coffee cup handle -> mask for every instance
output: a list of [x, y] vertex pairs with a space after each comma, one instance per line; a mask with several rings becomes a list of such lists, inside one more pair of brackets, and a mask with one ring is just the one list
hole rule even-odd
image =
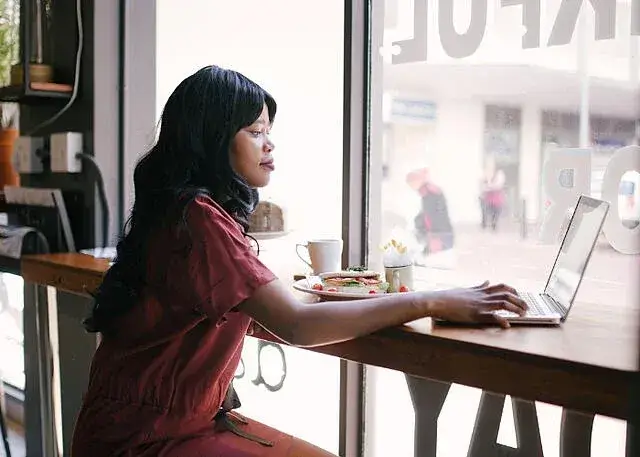
[[296, 244], [296, 253], [297, 255], [303, 262], [309, 266], [309, 268], [313, 268], [310, 262], [310, 258], [308, 262], [300, 253], [298, 249], [301, 248], [305, 248], [303, 249], [307, 250], [307, 256], [308, 254], [308, 245], [306, 244]]

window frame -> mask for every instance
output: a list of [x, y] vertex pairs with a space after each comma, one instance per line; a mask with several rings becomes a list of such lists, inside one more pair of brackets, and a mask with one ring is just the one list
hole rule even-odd
[[[342, 236], [344, 244], [343, 265], [367, 265], [370, 239], [368, 235], [371, 218], [369, 200], [371, 185], [371, 85], [372, 78], [370, 56], [371, 56], [372, 0], [345, 0], [344, 27], [344, 77], [343, 184], [342, 199], [343, 225]], [[340, 368], [340, 396], [339, 455], [346, 457], [356, 457], [365, 455], [365, 368], [363, 364], [341, 359]]]

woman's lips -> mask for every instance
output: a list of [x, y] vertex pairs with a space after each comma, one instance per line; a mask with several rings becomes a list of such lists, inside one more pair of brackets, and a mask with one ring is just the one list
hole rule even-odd
[[263, 162], [259, 165], [262, 167], [270, 171], [274, 171], [275, 169], [274, 162], [272, 161], [266, 161], [268, 162]]

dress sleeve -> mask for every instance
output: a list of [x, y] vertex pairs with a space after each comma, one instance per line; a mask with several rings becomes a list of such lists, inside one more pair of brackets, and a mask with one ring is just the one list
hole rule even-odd
[[180, 287], [184, 292], [183, 299], [187, 298], [199, 310], [215, 321], [220, 320], [225, 314], [250, 297], [259, 287], [268, 283], [277, 277], [259, 260], [241, 231], [240, 226], [216, 203], [205, 197], [197, 197], [187, 208], [186, 218], [190, 239], [190, 244], [184, 263], [183, 271], [178, 273], [174, 278], [182, 278], [183, 283]]

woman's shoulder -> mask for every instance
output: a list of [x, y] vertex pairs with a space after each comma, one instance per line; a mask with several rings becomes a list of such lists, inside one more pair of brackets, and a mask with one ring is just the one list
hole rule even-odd
[[221, 205], [208, 195], [198, 195], [189, 202], [186, 207], [186, 217], [188, 225], [203, 228], [207, 231], [211, 228], [215, 226], [232, 235], [235, 237], [244, 238], [242, 227]]
[[210, 196], [203, 194], [199, 194], [189, 201], [186, 206], [186, 211], [189, 216], [196, 216], [205, 217], [208, 219], [212, 218], [216, 220], [231, 222], [235, 222], [229, 213], [217, 202]]

